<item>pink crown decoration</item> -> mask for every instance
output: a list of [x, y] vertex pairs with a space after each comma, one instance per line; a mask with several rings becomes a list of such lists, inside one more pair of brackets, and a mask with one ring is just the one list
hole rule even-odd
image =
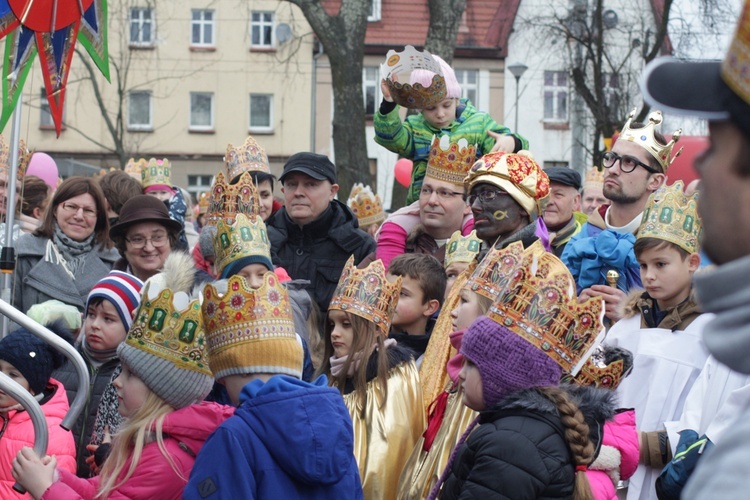
[[230, 182], [246, 171], [257, 172], [270, 173], [268, 158], [265, 151], [252, 136], [248, 136], [244, 143], [238, 147], [234, 147], [228, 143], [226, 154], [224, 160], [228, 178]]
[[260, 217], [259, 198], [257, 190], [254, 185], [251, 172], [244, 172], [235, 184], [227, 183], [223, 173], [219, 171], [210, 190], [206, 220], [206, 224], [215, 226], [219, 220], [224, 220], [226, 224], [232, 224], [237, 214], [241, 213], [249, 218]]

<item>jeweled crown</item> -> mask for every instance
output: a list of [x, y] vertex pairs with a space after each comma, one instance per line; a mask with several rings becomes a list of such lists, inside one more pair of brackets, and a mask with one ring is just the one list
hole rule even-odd
[[595, 187], [601, 188], [603, 186], [604, 178], [604, 169], [600, 169], [594, 166], [587, 170], [583, 185], [584, 190], [588, 188]]
[[373, 192], [371, 188], [360, 183], [356, 183], [352, 189], [349, 199], [347, 200], [347, 204], [352, 211], [356, 216], [358, 220], [360, 228], [365, 228], [370, 225], [384, 221], [386, 217], [380, 197]]
[[604, 363], [599, 356], [594, 353], [586, 360], [581, 369], [575, 377], [571, 377], [567, 374], [563, 376], [562, 382], [571, 382], [583, 386], [587, 386], [604, 388], [612, 390], [616, 389], [627, 375], [625, 372], [625, 365], [622, 359], [614, 361], [608, 364]]
[[210, 191], [206, 221], [206, 225], [216, 225], [218, 221], [223, 219], [226, 223], [231, 224], [237, 215], [241, 213], [249, 217], [260, 215], [259, 202], [259, 196], [250, 172], [243, 173], [235, 184], [227, 183], [223, 173], [219, 172], [216, 176]]
[[164, 288], [157, 292], [158, 286], [153, 282], [147, 282], [141, 292], [141, 302], [134, 316], [134, 320], [125, 341], [129, 345], [145, 352], [170, 361], [180, 368], [194, 371], [212, 377], [212, 373], [209, 367], [204, 325], [199, 300], [191, 300], [185, 292], [174, 292], [169, 288]]
[[[381, 67], [381, 75], [385, 80], [390, 92], [392, 100], [402, 106], [415, 109], [424, 109], [436, 105], [445, 99], [447, 92], [446, 83], [439, 65], [429, 52], [416, 50], [413, 46], [407, 45], [404, 50], [399, 52], [390, 49], [386, 56], [386, 61]], [[399, 74], [402, 78], [416, 69], [425, 69], [431, 71], [434, 75], [430, 86], [424, 87], [419, 83], [409, 84], [408, 82], [394, 81], [393, 74]]]
[[469, 145], [467, 139], [461, 139], [456, 142], [451, 142], [450, 136], [444, 135], [440, 137], [433, 137], [425, 175], [438, 180], [452, 183], [463, 187], [465, 179], [469, 171], [476, 160], [476, 145]]
[[221, 218], [217, 221], [216, 226], [217, 231], [213, 241], [215, 252], [215, 265], [218, 276], [227, 265], [241, 258], [251, 256], [264, 256], [271, 262], [270, 244], [266, 227], [260, 216], [247, 217], [242, 213], [238, 213], [234, 222], [230, 224]]
[[689, 253], [697, 253], [700, 249], [702, 230], [702, 222], [697, 209], [699, 195], [697, 191], [688, 197], [684, 192], [682, 181], [678, 181], [670, 186], [662, 186], [650, 196], [643, 214], [641, 225], [635, 239], [649, 237], [667, 241], [675, 244]]
[[207, 213], [209, 205], [209, 197], [208, 193], [203, 192], [205, 193], [202, 193], [198, 201], [199, 212], [197, 212], [201, 215], [205, 215]]
[[637, 109], [633, 109], [629, 114], [626, 122], [617, 140], [624, 140], [638, 144], [654, 157], [662, 168], [662, 172], [666, 173], [671, 163], [683, 152], [681, 147], [674, 156], [671, 156], [672, 150], [679, 139], [683, 129], [679, 129], [672, 134], [672, 139], [665, 146], [656, 140], [654, 133], [656, 130], [656, 126], [660, 125], [663, 121], [661, 112], [657, 110], [651, 112], [648, 116], [647, 123], [641, 128], [631, 128], [631, 124]]
[[[521, 263], [524, 253], [524, 247], [521, 241], [512, 243], [504, 248], [492, 247], [485, 256], [468, 279], [466, 285], [472, 291], [494, 301], [499, 293], [514, 276], [517, 268]], [[540, 252], [545, 251], [540, 242], [534, 242], [533, 251]]]
[[455, 262], [468, 263], [473, 262], [480, 250], [482, 241], [476, 236], [476, 232], [474, 229], [470, 234], [464, 237], [460, 231], [455, 231], [448, 242], [446, 248], [446, 252], [444, 266], [446, 268]]
[[381, 260], [377, 259], [364, 269], [356, 269], [353, 256], [347, 261], [332, 299], [329, 306], [329, 310], [339, 310], [357, 315], [374, 323], [384, 336], [388, 335], [392, 319], [400, 294], [402, 278], [398, 277], [394, 282], [389, 282], [386, 276], [386, 270]]
[[142, 182], [142, 173], [144, 169], [148, 163], [145, 159], [141, 158], [137, 160], [130, 158], [126, 165], [124, 169], [125, 173], [136, 179], [140, 182]]
[[[165, 158], [160, 160], [152, 157], [143, 167], [141, 173], [141, 181], [143, 189], [155, 185], [164, 185], [171, 186], [171, 168], [169, 160]], [[138, 160], [142, 162], [146, 160]]]
[[[31, 154], [26, 147], [25, 140], [19, 140], [18, 158], [17, 181], [22, 182], [24, 174], [30, 160]], [[7, 176], [9, 173], [11, 168], [10, 164], [11, 160], [11, 153], [10, 144], [6, 143], [2, 135], [0, 135], [0, 168]]]
[[226, 154], [224, 160], [228, 178], [231, 182], [244, 172], [249, 171], [270, 173], [268, 158], [265, 151], [256, 141], [252, 136], [248, 136], [244, 143], [238, 147], [234, 147], [228, 143]]
[[575, 281], [566, 266], [553, 253], [539, 252], [529, 247], [511, 279], [507, 280], [487, 313], [488, 317], [517, 334], [540, 349], [561, 366], [565, 372], [577, 375], [586, 360], [604, 336], [605, 331], [603, 325], [604, 307], [601, 297], [592, 297], [580, 303], [577, 298]]

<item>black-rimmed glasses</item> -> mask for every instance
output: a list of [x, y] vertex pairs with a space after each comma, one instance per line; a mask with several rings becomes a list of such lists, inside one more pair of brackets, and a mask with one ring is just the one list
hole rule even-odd
[[624, 173], [628, 173], [633, 172], [638, 165], [651, 173], [660, 173], [659, 171], [631, 156], [621, 156], [611, 151], [603, 153], [602, 160], [602, 165], [606, 168], [610, 168], [614, 166], [616, 162], [620, 161], [620, 170]]

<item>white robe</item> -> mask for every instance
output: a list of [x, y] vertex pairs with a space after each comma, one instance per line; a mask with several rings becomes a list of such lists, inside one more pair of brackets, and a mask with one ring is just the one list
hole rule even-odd
[[[620, 385], [616, 391], [619, 407], [635, 409], [637, 429], [648, 432], [665, 429], [665, 422], [680, 419], [689, 392], [705, 364], [708, 353], [702, 341], [701, 333], [704, 326], [714, 315], [704, 314], [697, 317], [684, 332], [658, 328], [640, 329], [641, 315], [620, 320], [610, 329], [603, 343], [626, 348], [632, 352], [634, 359], [632, 372]], [[640, 464], [637, 472], [630, 478], [627, 499], [657, 499], [654, 485], [660, 471]]]

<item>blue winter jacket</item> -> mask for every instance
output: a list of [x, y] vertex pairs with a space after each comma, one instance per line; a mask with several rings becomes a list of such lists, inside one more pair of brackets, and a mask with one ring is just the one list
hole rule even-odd
[[353, 433], [349, 413], [338, 390], [329, 387], [325, 375], [312, 382], [306, 382], [278, 374], [265, 383], [257, 379], [245, 385], [240, 395], [240, 404], [233, 417], [225, 421], [208, 439], [199, 453], [183, 495], [183, 499], [217, 499], [222, 498], [261, 499], [301, 498], [316, 499], [344, 498], [363, 499], [358, 467], [353, 454]]

